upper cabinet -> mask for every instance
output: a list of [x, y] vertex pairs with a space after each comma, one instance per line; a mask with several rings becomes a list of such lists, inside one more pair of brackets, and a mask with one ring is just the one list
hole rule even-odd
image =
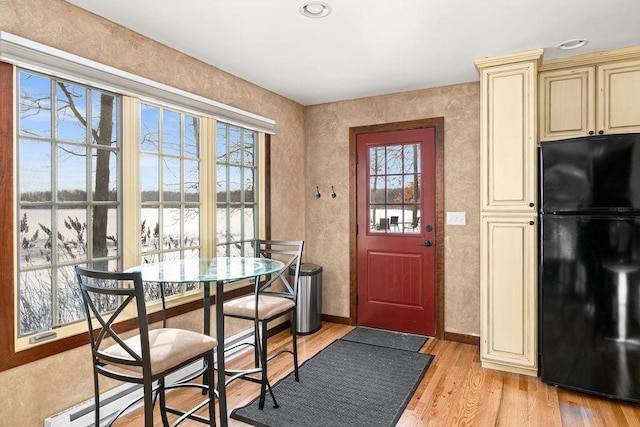
[[[539, 133], [541, 141], [546, 141], [599, 134], [640, 132], [640, 59], [626, 60], [618, 60], [625, 56], [640, 58], [640, 51], [612, 51], [610, 58], [606, 53], [590, 57], [586, 55], [557, 61], [552, 60], [544, 63], [543, 69], [550, 69], [539, 74]], [[609, 58], [618, 59], [614, 62], [606, 62]], [[600, 61], [596, 64], [585, 64], [590, 61]]]
[[640, 60], [627, 62], [608, 64], [597, 67], [598, 73], [598, 112], [597, 119], [598, 133], [621, 133], [640, 132]]
[[536, 174], [536, 155], [537, 139], [536, 135], [537, 71], [543, 50], [535, 50], [507, 56], [477, 60], [476, 65], [480, 71], [481, 87], [481, 210], [494, 212], [533, 213], [537, 211]]
[[539, 117], [539, 134], [542, 141], [570, 138], [594, 133], [595, 125], [595, 67], [580, 67], [572, 69], [539, 73], [539, 106], [540, 110]]

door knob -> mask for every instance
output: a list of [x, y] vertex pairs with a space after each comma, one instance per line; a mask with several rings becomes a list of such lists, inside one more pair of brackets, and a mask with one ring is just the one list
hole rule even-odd
[[425, 243], [420, 245], [420, 246], [424, 246], [429, 247], [433, 246], [433, 244], [432, 240], [426, 240]]

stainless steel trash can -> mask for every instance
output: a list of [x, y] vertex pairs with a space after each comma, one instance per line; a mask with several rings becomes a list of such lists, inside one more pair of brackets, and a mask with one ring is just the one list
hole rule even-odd
[[[298, 335], [306, 335], [311, 334], [317, 331], [321, 328], [322, 304], [322, 267], [311, 263], [304, 263], [300, 266], [296, 316], [296, 326]], [[293, 276], [294, 272], [291, 268], [290, 275]]]

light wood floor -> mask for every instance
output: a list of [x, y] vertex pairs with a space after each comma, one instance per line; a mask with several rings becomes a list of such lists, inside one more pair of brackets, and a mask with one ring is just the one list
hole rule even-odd
[[[434, 354], [435, 358], [399, 421], [398, 426], [605, 426], [640, 426], [640, 405], [633, 405], [565, 390], [546, 385], [537, 378], [480, 368], [478, 346], [433, 339], [429, 339], [420, 352]], [[312, 335], [298, 337], [300, 361], [306, 360], [331, 343], [348, 333], [353, 327], [325, 322], [320, 331]], [[247, 403], [259, 394], [258, 385], [244, 381], [236, 381], [227, 388], [229, 410]], [[269, 375], [272, 385], [291, 371], [291, 356], [284, 355], [271, 361], [269, 365]], [[290, 346], [291, 338], [288, 330], [269, 338], [269, 351]], [[171, 404], [187, 406], [201, 397], [182, 392], [178, 397], [175, 392], [167, 398]], [[144, 425], [140, 410], [121, 421], [116, 425], [135, 427]], [[252, 363], [252, 358], [243, 356], [231, 362], [229, 367], [247, 366]], [[229, 426], [247, 426], [247, 424], [229, 418]], [[188, 421], [180, 425], [189, 426], [203, 426], [199, 423]], [[154, 426], [161, 426], [159, 414], [154, 418]]]

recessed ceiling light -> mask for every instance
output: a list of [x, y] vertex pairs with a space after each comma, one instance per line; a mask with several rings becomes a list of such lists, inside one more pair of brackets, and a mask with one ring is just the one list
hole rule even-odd
[[304, 16], [312, 18], [321, 18], [327, 16], [331, 11], [331, 7], [327, 3], [319, 1], [311, 1], [302, 5], [299, 9], [300, 13]]
[[557, 45], [557, 48], [563, 50], [570, 50], [579, 48], [584, 46], [588, 43], [588, 39], [571, 39], [573, 40], [568, 40], [561, 43]]

